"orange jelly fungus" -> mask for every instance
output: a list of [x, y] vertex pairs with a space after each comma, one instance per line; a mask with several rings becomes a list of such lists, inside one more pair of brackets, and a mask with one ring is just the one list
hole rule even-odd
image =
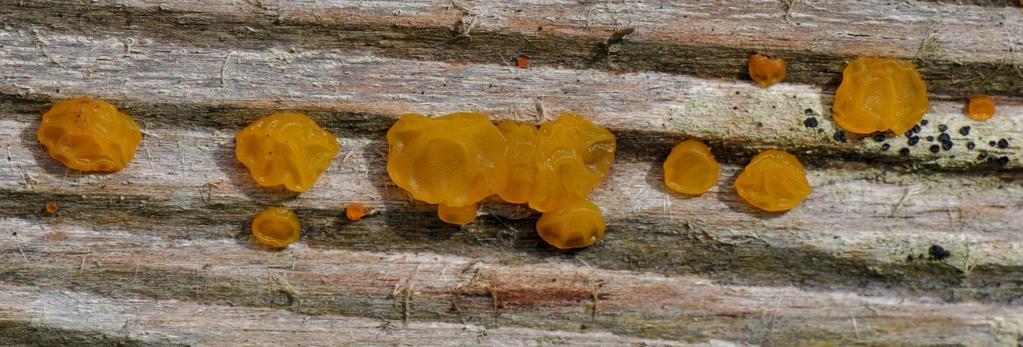
[[47, 214], [55, 214], [58, 210], [58, 205], [54, 202], [47, 202], [45, 206], [45, 210]]
[[86, 171], [113, 172], [121, 170], [133, 159], [136, 149], [142, 138], [140, 129], [131, 117], [121, 112], [114, 106], [103, 101], [86, 98], [78, 98], [56, 102], [51, 109], [43, 115], [37, 135], [38, 141], [46, 147], [49, 155], [71, 169]]
[[561, 249], [569, 249], [587, 247], [592, 245], [604, 237], [605, 225], [604, 219], [597, 206], [587, 200], [577, 199], [562, 206], [556, 210], [544, 213], [538, 221], [536, 228], [542, 239], [554, 247]]
[[496, 125], [504, 136], [508, 147], [507, 159], [508, 163], [508, 172], [507, 183], [503, 189], [498, 192], [498, 196], [505, 201], [518, 204], [527, 203], [532, 194], [537, 163], [534, 157], [538, 140], [536, 127], [530, 124], [512, 121], [501, 121]]
[[568, 113], [562, 113], [557, 120], [541, 124], [537, 134], [537, 145], [534, 155], [536, 166], [536, 173], [534, 177], [534, 185], [528, 203], [531, 208], [541, 212], [548, 212], [559, 208], [576, 199], [585, 199], [592, 190], [601, 184], [607, 176], [614, 159], [616, 147], [616, 139], [608, 130], [597, 126], [580, 115]]
[[837, 124], [847, 131], [858, 134], [867, 134], [890, 131], [898, 135], [903, 134], [921, 120], [930, 106], [925, 83], [916, 69], [911, 63], [893, 59], [861, 57], [853, 60], [844, 70], [842, 82], [836, 92], [833, 105], [833, 116]]
[[442, 220], [456, 224], [466, 224], [475, 219], [475, 205], [483, 199], [498, 192], [504, 188], [507, 179], [506, 143], [503, 135], [488, 119], [486, 115], [475, 113], [455, 113], [435, 118], [429, 118], [416, 114], [403, 115], [390, 129], [387, 134], [389, 149], [387, 168], [390, 178], [396, 185], [409, 192], [413, 198], [432, 204], [440, 204], [438, 213]]
[[735, 181], [735, 187], [739, 195], [752, 205], [765, 211], [774, 212], [787, 211], [799, 205], [812, 191], [805, 177], [805, 169], [796, 157], [786, 152], [778, 150], [765, 150], [752, 159]]
[[765, 88], [782, 81], [785, 77], [786, 73], [786, 65], [784, 59], [772, 59], [760, 54], [752, 54], [748, 60], [748, 71], [750, 76], [760, 87]]
[[358, 202], [354, 202], [346, 206], [345, 211], [346, 217], [351, 221], [356, 221], [361, 219], [369, 214], [369, 212], [363, 204]]
[[720, 167], [707, 145], [697, 140], [689, 139], [674, 147], [663, 165], [665, 185], [670, 189], [683, 194], [698, 195], [702, 194], [714, 186], [719, 177]]
[[298, 240], [300, 236], [301, 226], [296, 214], [289, 209], [275, 207], [269, 208], [259, 213], [252, 221], [252, 230], [253, 236], [262, 244], [274, 248], [284, 248]]
[[994, 99], [986, 95], [978, 95], [970, 98], [969, 100], [967, 116], [973, 120], [982, 121], [988, 120], [994, 116], [996, 111], [996, 107]]
[[249, 169], [251, 175], [258, 184], [265, 187], [283, 186], [292, 192], [305, 192], [311, 189], [318, 179], [328, 168], [332, 160], [338, 155], [340, 148], [334, 135], [318, 126], [314, 121], [305, 115], [296, 113], [278, 113], [260, 118], [237, 134], [235, 152], [237, 159]]

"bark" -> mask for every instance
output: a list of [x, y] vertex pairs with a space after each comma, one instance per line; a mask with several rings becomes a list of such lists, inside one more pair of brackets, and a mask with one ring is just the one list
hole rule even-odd
[[[241, 2], [225, 1], [7, 2], [0, 4], [0, 139], [6, 158], [0, 171], [0, 344], [178, 345], [315, 344], [429, 344], [878, 345], [1018, 345], [1023, 337], [1023, 155], [1018, 151], [1023, 140], [1023, 15], [1015, 2], [796, 2], [718, 3], [377, 1]], [[461, 228], [438, 222], [433, 207], [412, 201], [386, 178], [386, 129], [404, 112], [439, 114], [481, 110], [496, 119], [549, 120], [561, 112], [578, 112], [615, 133], [620, 149], [610, 178], [592, 196], [608, 220], [607, 238], [591, 249], [563, 253], [543, 244], [533, 230], [537, 216], [520, 207], [488, 200], [477, 223]], [[915, 61], [928, 83], [933, 103], [917, 146], [900, 137], [837, 140], [829, 106], [846, 60], [858, 55], [890, 56]], [[341, 139], [342, 153], [312, 191], [297, 196], [258, 188], [234, 157], [233, 134], [256, 118], [280, 110], [304, 111]], [[49, 157], [34, 138], [39, 117], [54, 101], [82, 94], [111, 101], [142, 124], [146, 135], [133, 163], [121, 173], [99, 175], [71, 172]], [[765, 148], [783, 148], [801, 157], [814, 192], [801, 207], [781, 215], [757, 212], [736, 196], [731, 184], [751, 156]], [[690, 136], [708, 141], [722, 165], [722, 182], [702, 197], [683, 197], [664, 191], [660, 165], [673, 145]], [[303, 223], [303, 240], [284, 251], [271, 252], [251, 242], [247, 222], [262, 208], [283, 205], [296, 210]], [[787, 59], [790, 72], [784, 84], [758, 89], [744, 73], [746, 57], [755, 50]], [[965, 97], [981, 92], [996, 95], [999, 115], [987, 123], [974, 122], [962, 115]], [[376, 213], [356, 223], [343, 219], [343, 206], [359, 200]], [[926, 136], [939, 136], [938, 125], [946, 126], [955, 146], [932, 154]], [[519, 54], [530, 57], [528, 70], [513, 66]], [[61, 207], [55, 216], [42, 211], [48, 201]], [[931, 254], [935, 246], [951, 253], [947, 258]], [[1010, 146], [989, 145], [1004, 138]]]

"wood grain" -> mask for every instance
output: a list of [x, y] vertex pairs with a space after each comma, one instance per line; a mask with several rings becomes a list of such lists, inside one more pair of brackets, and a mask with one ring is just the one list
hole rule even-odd
[[[0, 2], [0, 148], [0, 262], [0, 344], [178, 345], [337, 344], [513, 345], [966, 345], [1017, 346], [1023, 338], [1023, 153], [1023, 12], [1008, 4], [929, 1], [682, 3], [665, 2], [219, 1]], [[578, 112], [615, 133], [620, 149], [610, 178], [591, 196], [608, 218], [607, 238], [592, 249], [563, 253], [544, 245], [532, 230], [538, 216], [516, 206], [488, 200], [477, 223], [460, 229], [437, 221], [433, 207], [412, 201], [389, 182], [384, 171], [385, 131], [403, 112], [439, 114], [469, 110], [485, 112], [495, 119], [549, 120], [561, 112]], [[829, 105], [844, 63], [856, 55], [890, 56], [915, 61], [930, 86], [933, 104], [917, 145], [909, 146], [906, 137], [837, 139]], [[233, 134], [259, 116], [282, 110], [304, 111], [340, 138], [342, 153], [312, 191], [296, 196], [257, 188], [233, 156]], [[39, 116], [56, 100], [82, 95], [109, 100], [134, 117], [147, 133], [133, 163], [121, 173], [97, 175], [68, 171], [50, 158], [33, 137]], [[752, 155], [764, 148], [782, 148], [799, 155], [815, 193], [798, 209], [779, 215], [754, 211], [735, 195], [731, 182]], [[660, 164], [674, 143], [691, 136], [709, 142], [722, 165], [722, 182], [702, 197], [681, 197], [663, 190]], [[246, 222], [263, 207], [283, 205], [296, 210], [303, 222], [303, 240], [284, 252], [270, 252], [250, 242]], [[756, 88], [741, 71], [753, 50], [787, 58], [790, 79], [769, 89]], [[975, 123], [962, 115], [965, 97], [981, 92], [995, 94], [1000, 112], [991, 122]], [[343, 219], [343, 206], [361, 200], [376, 213], [354, 224]], [[941, 124], [955, 144], [950, 150], [929, 151]], [[513, 67], [518, 55], [530, 56], [530, 69]], [[61, 206], [56, 216], [42, 212], [47, 201]], [[929, 254], [933, 245], [951, 252], [947, 259]], [[809, 117], [819, 121], [815, 129], [802, 124]], [[988, 144], [1005, 138], [1007, 148]]]

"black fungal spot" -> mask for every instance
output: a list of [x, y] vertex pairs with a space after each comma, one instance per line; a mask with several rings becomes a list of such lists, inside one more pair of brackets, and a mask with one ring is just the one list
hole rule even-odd
[[938, 153], [940, 150], [940, 146], [936, 145], [931, 145], [929, 149], [931, 153]]
[[882, 151], [888, 151], [890, 149], [890, 145], [887, 143], [886, 143], [882, 145], [881, 148]]
[[847, 139], [846, 135], [843, 131], [839, 130], [834, 133], [833, 138], [836, 141], [843, 142], [843, 143], [847, 141]]
[[934, 137], [932, 136], [927, 136], [926, 139], [927, 141], [932, 142], [934, 141]]
[[951, 141], [949, 134], [945, 133], [943, 133], [938, 136], [938, 140], [941, 142], [947, 142]]
[[950, 252], [939, 245], [933, 245], [929, 248], [928, 252], [932, 260], [943, 260], [951, 256], [951, 252]]
[[757, 126], [758, 128], [762, 128], [763, 127], [763, 123], [761, 122], [757, 122]]
[[998, 148], [1003, 149], [1008, 148], [1009, 145], [1007, 140], [1003, 138], [1003, 139], [998, 140], [997, 145]]
[[813, 110], [814, 109], [809, 108], [808, 108], [804, 110], [804, 114], [807, 116], [814, 116], [818, 114]]
[[872, 138], [877, 142], [883, 142], [885, 139], [885, 135], [883, 134], [874, 134]]
[[906, 147], [899, 149], [899, 154], [902, 156], [908, 156], [910, 155], [910, 151], [909, 148], [904, 148]]
[[948, 141], [946, 141], [941, 143], [941, 146], [943, 150], [950, 150], [953, 146], [952, 142]]
[[992, 147], [996, 146], [996, 142], [994, 141], [989, 141], [989, 146], [993, 146]]
[[908, 139], [907, 143], [909, 146], [913, 146], [917, 144], [919, 142], [920, 138], [917, 136], [913, 136]]
[[922, 121], [921, 119], [920, 126], [926, 126], [929, 122], [928, 120], [924, 119]]
[[947, 131], [948, 127], [946, 125], [942, 124], [938, 126], [938, 130], [943, 133]]
[[987, 158], [987, 155], [989, 155], [985, 152], [981, 152], [977, 157], [978, 160], [985, 160], [983, 159]]
[[818, 120], [814, 117], [809, 117], [804, 120], [803, 124], [807, 127], [812, 128], [816, 128], [818, 125]]
[[910, 132], [915, 133], [919, 133], [921, 130], [920, 126], [918, 125], [914, 125], [913, 128], [910, 129]]
[[959, 129], [959, 133], [964, 136], [968, 136], [970, 132], [971, 128], [970, 126], [964, 126]]
[[971, 150], [975, 149], [976, 146], [974, 142], [968, 142], [967, 145], [966, 145], [969, 150]]
[[1003, 166], [1008, 164], [1010, 160], [1009, 159], [1007, 156], [1002, 156], [997, 159], [997, 161], [1000, 165], [1004, 165]]

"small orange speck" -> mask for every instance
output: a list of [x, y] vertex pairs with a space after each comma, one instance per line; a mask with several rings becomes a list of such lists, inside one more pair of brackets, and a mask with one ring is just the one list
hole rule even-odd
[[994, 116], [996, 111], [996, 108], [994, 99], [986, 95], [977, 95], [970, 98], [969, 100], [967, 116], [973, 120], [982, 121], [988, 120]]
[[783, 80], [786, 74], [786, 65], [784, 59], [773, 59], [760, 54], [753, 54], [748, 61], [748, 71], [751, 78], [762, 88], [766, 88]]
[[58, 210], [58, 205], [54, 202], [48, 202], [45, 206], [45, 210], [47, 214], [55, 214]]
[[369, 214], [369, 212], [362, 203], [357, 202], [353, 202], [346, 207], [346, 216], [349, 220], [354, 221], [359, 220]]
[[516, 66], [519, 68], [526, 69], [529, 67], [529, 63], [530, 61], [528, 56], [524, 55], [521, 55], [516, 58]]

